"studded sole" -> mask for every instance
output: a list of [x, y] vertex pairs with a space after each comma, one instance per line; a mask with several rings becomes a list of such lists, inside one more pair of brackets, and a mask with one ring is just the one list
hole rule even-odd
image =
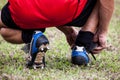
[[31, 57], [31, 59], [29, 59], [27, 67], [32, 67], [34, 69], [40, 68], [43, 69], [45, 68], [45, 54], [48, 49], [49, 51], [49, 44], [42, 44], [38, 49], [40, 50], [38, 51], [40, 52], [36, 53], [34, 61]]

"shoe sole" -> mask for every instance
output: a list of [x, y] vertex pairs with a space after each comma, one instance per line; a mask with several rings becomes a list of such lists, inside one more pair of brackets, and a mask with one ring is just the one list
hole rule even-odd
[[[32, 67], [34, 69], [40, 68], [43, 69], [45, 68], [45, 54], [48, 49], [49, 51], [49, 44], [47, 44], [49, 43], [43, 44], [37, 49], [39, 49], [38, 53], [36, 53], [34, 61], [31, 57], [31, 59], [29, 59], [27, 67]], [[33, 61], [32, 63], [30, 62]], [[30, 64], [30, 65], [29, 66], [29, 64]]]
[[87, 65], [89, 63], [87, 63], [85, 58], [82, 56], [74, 56], [76, 57], [72, 57], [72, 63], [75, 65], [79, 65], [79, 66], [83, 65]]

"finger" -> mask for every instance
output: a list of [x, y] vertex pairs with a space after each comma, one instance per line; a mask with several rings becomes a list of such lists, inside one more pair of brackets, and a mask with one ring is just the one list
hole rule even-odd
[[105, 49], [105, 47], [97, 46], [99, 47], [94, 48], [95, 51], [96, 49], [96, 51]]
[[92, 52], [94, 53], [92, 54], [97, 54], [101, 52], [104, 48], [102, 47], [96, 47]]
[[92, 51], [93, 54], [98, 54], [102, 51]]
[[99, 41], [101, 47], [106, 48], [106, 37], [102, 36], [100, 36]]
[[98, 42], [98, 36], [96, 34], [93, 39], [94, 42]]
[[104, 41], [100, 41], [100, 45], [102, 48], [106, 48], [106, 42]]
[[67, 41], [70, 46], [72, 46], [74, 44], [75, 40], [71, 37], [67, 36], [66, 39], [67, 37]]

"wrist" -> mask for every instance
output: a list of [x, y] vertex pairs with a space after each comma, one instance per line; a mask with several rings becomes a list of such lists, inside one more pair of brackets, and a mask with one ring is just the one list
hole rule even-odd
[[99, 29], [98, 27], [98, 33], [102, 35], [103, 33], [103, 35], [107, 35], [108, 31], [108, 30], [107, 26], [106, 28], [104, 27], [103, 29], [101, 25]]

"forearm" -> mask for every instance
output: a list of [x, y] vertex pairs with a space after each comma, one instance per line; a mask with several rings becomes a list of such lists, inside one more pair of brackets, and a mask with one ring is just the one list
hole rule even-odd
[[100, 33], [107, 33], [109, 24], [113, 13], [114, 7], [114, 0], [99, 0], [99, 4], [100, 2], [99, 7], [99, 29]]
[[73, 27], [67, 26], [62, 26], [58, 27], [55, 27], [64, 33], [66, 35], [70, 35], [72, 33], [76, 32], [76, 31]]
[[75, 30], [76, 29], [71, 26], [58, 26], [60, 27], [55, 27], [64, 33], [66, 37], [66, 39], [71, 48], [74, 46], [74, 43], [76, 39], [78, 32], [79, 31]]

